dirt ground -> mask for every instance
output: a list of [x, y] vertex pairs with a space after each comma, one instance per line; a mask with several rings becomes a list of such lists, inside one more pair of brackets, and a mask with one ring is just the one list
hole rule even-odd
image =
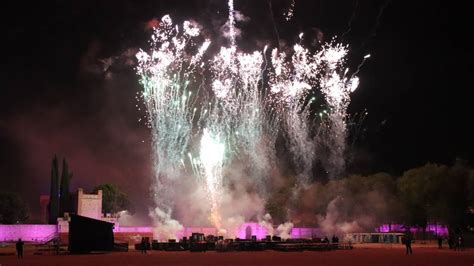
[[0, 249], [0, 266], [21, 265], [66, 265], [70, 266], [79, 265], [89, 265], [93, 266], [110, 265], [234, 265], [238, 266], [249, 265], [360, 265], [418, 265], [470, 265], [474, 265], [474, 248], [459, 252], [446, 249], [440, 250], [433, 247], [413, 248], [414, 255], [406, 255], [404, 250], [401, 246], [391, 247], [381, 247], [373, 246], [369, 248], [361, 247], [350, 250], [329, 251], [325, 252], [317, 251], [291, 252], [266, 251], [258, 252], [236, 252], [222, 253], [210, 251], [202, 253], [152, 251], [145, 255], [132, 249], [128, 252], [99, 254], [75, 255], [65, 254], [55, 255], [45, 252], [40, 255], [34, 255], [32, 250], [27, 250], [23, 259], [19, 259], [14, 255], [4, 249]]

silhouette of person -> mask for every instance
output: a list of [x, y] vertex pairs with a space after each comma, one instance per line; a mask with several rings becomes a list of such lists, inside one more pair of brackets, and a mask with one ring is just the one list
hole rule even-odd
[[334, 234], [331, 240], [333, 242], [331, 243], [336, 243], [337, 241], [336, 242], [336, 237]]
[[462, 236], [463, 235], [459, 235], [458, 240], [458, 247], [459, 251], [462, 251], [463, 249], [464, 240]]
[[16, 249], [18, 258], [23, 258], [23, 249], [24, 243], [21, 239], [20, 237], [16, 243]]
[[146, 237], [145, 240], [145, 245], [146, 249], [145, 247], [145, 254], [147, 250], [151, 250], [149, 239], [149, 237]]
[[410, 235], [411, 234], [407, 234], [405, 238], [406, 252], [406, 254], [413, 254], [411, 245], [412, 241], [412, 239]]
[[438, 240], [438, 245], [439, 249], [442, 249], [442, 243], [443, 239], [440, 235], [437, 240]]
[[146, 254], [146, 242], [144, 237], [142, 237], [141, 243], [140, 248], [141, 246], [141, 252], [142, 254]]
[[460, 236], [456, 236], [454, 242], [455, 242], [454, 245], [454, 249], [455, 251], [459, 251], [460, 249]]
[[453, 249], [453, 243], [454, 245], [453, 240], [453, 239], [452, 235], [449, 235], [448, 238], [448, 243], [449, 249]]
[[326, 235], [323, 241], [323, 243], [329, 243], [329, 240], [327, 236]]

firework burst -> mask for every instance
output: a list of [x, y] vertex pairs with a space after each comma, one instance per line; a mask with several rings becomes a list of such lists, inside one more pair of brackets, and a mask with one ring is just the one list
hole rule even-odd
[[[235, 25], [233, 1], [229, 0], [230, 47], [221, 47], [214, 56], [205, 54], [210, 44], [209, 40], [202, 40], [198, 26], [186, 20], [180, 28], [173, 24], [170, 16], [164, 16], [152, 35], [149, 52], [141, 50], [137, 55], [138, 63], [137, 71], [143, 88], [142, 95], [148, 110], [148, 124], [152, 132], [155, 168], [155, 200], [158, 207], [169, 219], [173, 194], [169, 182], [181, 178], [185, 171], [191, 172], [205, 188], [209, 205], [209, 220], [217, 229], [222, 229], [221, 200], [226, 191], [224, 172], [236, 160], [247, 160], [245, 178], [253, 179], [262, 193], [266, 188], [266, 180], [275, 164], [275, 143], [279, 132], [284, 132], [298, 171], [300, 184], [306, 184], [310, 177], [313, 163], [318, 156], [316, 147], [321, 143], [331, 146], [330, 160], [334, 162], [333, 167], [341, 172], [344, 167], [344, 152], [346, 137], [346, 111], [350, 98], [350, 93], [358, 87], [357, 75], [348, 75], [348, 70], [343, 67], [349, 47], [332, 42], [325, 44], [319, 51], [311, 51], [300, 44], [295, 44], [290, 55], [273, 48], [267, 59], [267, 47], [262, 51], [243, 53], [239, 51], [235, 37]], [[313, 92], [319, 89], [324, 97], [328, 108], [327, 117], [316, 122], [312, 115], [312, 104], [315, 99]], [[269, 80], [263, 80], [265, 70]], [[208, 73], [205, 80], [202, 73]]]

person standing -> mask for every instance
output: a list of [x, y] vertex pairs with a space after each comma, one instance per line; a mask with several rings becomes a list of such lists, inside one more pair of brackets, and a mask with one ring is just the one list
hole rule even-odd
[[460, 240], [460, 236], [456, 236], [454, 240], [455, 244], [454, 242], [454, 250], [456, 251], [460, 251], [460, 242], [461, 242]]
[[329, 240], [327, 236], [326, 235], [323, 241], [323, 243], [324, 243], [328, 244], [329, 242]]
[[462, 236], [463, 235], [459, 235], [458, 237], [458, 241], [457, 246], [458, 244], [458, 250], [461, 251], [463, 250], [464, 240]]
[[20, 237], [16, 243], [16, 249], [18, 258], [23, 258], [23, 249], [24, 243], [21, 239]]
[[145, 240], [145, 251], [146, 251], [150, 250], [151, 252], [151, 247], [149, 239], [149, 237], [146, 237]]
[[142, 237], [141, 243], [140, 248], [141, 246], [141, 252], [142, 254], [146, 254], [146, 251], [147, 247], [145, 237]]
[[406, 252], [406, 254], [413, 254], [411, 245], [412, 241], [411, 235], [409, 234], [407, 234], [405, 238]]
[[437, 240], [438, 240], [438, 245], [439, 249], [442, 249], [442, 243], [443, 239], [440, 235]]

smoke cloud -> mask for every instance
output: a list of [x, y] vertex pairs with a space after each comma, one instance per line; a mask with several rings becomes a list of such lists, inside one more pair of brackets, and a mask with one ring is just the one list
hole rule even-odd
[[277, 230], [277, 235], [281, 237], [281, 238], [285, 240], [291, 238], [291, 230], [293, 227], [294, 226], [293, 223], [289, 222], [287, 222], [282, 224], [281, 224], [277, 227], [276, 232]]
[[329, 203], [325, 216], [320, 215], [318, 219], [318, 223], [322, 231], [327, 235], [339, 235], [348, 233], [353, 232], [361, 231], [361, 229], [357, 222], [358, 221], [353, 221], [349, 222], [344, 220], [340, 213], [337, 205], [340, 203], [341, 199], [339, 196]]
[[274, 234], [274, 230], [272, 222], [272, 218], [270, 214], [268, 213], [266, 213], [263, 217], [264, 218], [258, 223], [267, 230], [267, 234], [271, 236], [275, 235]]

